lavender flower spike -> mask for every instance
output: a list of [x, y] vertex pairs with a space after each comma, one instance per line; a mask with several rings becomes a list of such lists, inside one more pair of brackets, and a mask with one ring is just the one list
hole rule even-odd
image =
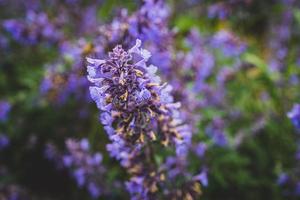
[[[88, 64], [88, 80], [96, 85], [89, 88], [91, 96], [96, 103], [99, 109], [104, 112], [100, 116], [102, 124], [106, 126], [110, 139], [120, 141], [119, 137], [129, 141], [133, 144], [143, 144], [147, 139], [154, 140], [159, 137], [162, 143], [166, 145], [173, 142], [178, 148], [182, 149], [182, 145], [186, 142], [189, 143], [191, 135], [188, 127], [182, 124], [178, 110], [181, 103], [173, 103], [173, 99], [170, 93], [172, 89], [169, 85], [160, 83], [160, 79], [155, 74], [157, 69], [154, 65], [147, 66], [146, 63], [151, 55], [147, 50], [140, 48], [141, 44], [141, 40], [136, 40], [136, 45], [126, 52], [121, 46], [116, 46], [111, 53], [110, 51], [108, 60], [102, 60], [87, 58]], [[159, 135], [155, 130], [158, 126], [162, 130]], [[112, 127], [112, 122], [118, 122], [116, 126]], [[112, 145], [108, 148], [112, 151]]]
[[[127, 187], [133, 199], [153, 199], [153, 195], [164, 180], [159, 178], [160, 174], [152, 159], [155, 151], [148, 145], [154, 141], [158, 141], [164, 146], [174, 145], [178, 156], [185, 156], [187, 152], [187, 147], [191, 139], [191, 134], [189, 127], [183, 124], [179, 113], [180, 103], [174, 103], [173, 98], [170, 94], [172, 89], [170, 85], [160, 83], [159, 77], [154, 73], [158, 70], [154, 65], [147, 66], [147, 62], [151, 55], [149, 51], [141, 48], [141, 40], [136, 40], [135, 46], [126, 51], [119, 45], [115, 47], [106, 60], [93, 59], [89, 58], [87, 60], [89, 64], [87, 68], [88, 74], [88, 80], [95, 85], [89, 88], [92, 99], [96, 102], [98, 108], [102, 111], [100, 119], [111, 141], [107, 146], [110, 155], [120, 161], [121, 165], [126, 168], [131, 175], [130, 182], [127, 182]], [[132, 189], [133, 184], [136, 189]]]

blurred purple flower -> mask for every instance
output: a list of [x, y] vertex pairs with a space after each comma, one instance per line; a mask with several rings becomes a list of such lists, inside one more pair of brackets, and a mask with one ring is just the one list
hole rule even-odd
[[277, 180], [277, 184], [279, 185], [283, 185], [289, 180], [289, 176], [285, 173], [281, 173], [278, 178]]
[[288, 112], [287, 116], [289, 117], [292, 122], [294, 126], [298, 129], [300, 129], [300, 106], [299, 104], [295, 104], [290, 112]]
[[228, 140], [227, 136], [224, 131], [224, 125], [225, 127], [224, 121], [220, 118], [215, 118], [211, 123], [211, 124], [206, 127], [206, 134], [213, 140], [216, 145], [223, 147], [228, 145]]
[[[164, 146], [175, 145], [176, 158], [182, 161], [187, 155], [191, 141], [191, 128], [184, 124], [179, 111], [180, 107], [180, 103], [175, 103], [171, 93], [173, 88], [169, 85], [160, 83], [160, 80], [155, 73], [157, 69], [154, 65], [147, 66], [147, 62], [152, 54], [146, 50], [141, 48], [141, 41], [136, 39], [136, 44], [126, 52], [119, 44], [114, 48], [112, 52], [109, 52], [107, 59], [103, 60], [87, 58], [88, 64], [87, 68], [89, 81], [94, 84], [90, 89], [92, 99], [96, 102], [97, 106], [102, 112], [100, 119], [112, 143], [107, 145], [107, 149], [112, 157], [116, 158], [129, 172], [133, 171], [130, 180], [126, 184], [127, 188], [131, 195], [132, 199], [149, 199], [149, 191], [155, 192], [158, 184], [164, 184], [165, 179], [159, 179], [159, 170], [145, 159], [144, 150], [149, 148], [148, 146], [150, 142], [158, 141]], [[180, 174], [185, 172], [178, 171]], [[173, 171], [175, 172], [176, 166]]]
[[221, 49], [224, 55], [228, 57], [233, 57], [241, 55], [246, 49], [246, 44], [240, 40], [240, 39], [230, 32], [228, 31], [223, 30], [218, 32], [217, 32], [212, 39], [211, 42], [212, 47], [216, 48], [217, 49]]
[[88, 184], [88, 190], [89, 192], [93, 198], [97, 198], [101, 195], [101, 191], [99, 187], [99, 186], [96, 185], [96, 184], [92, 182]]
[[7, 120], [8, 114], [9, 113], [11, 109], [11, 104], [7, 101], [2, 101], [4, 100], [0, 101], [0, 123], [2, 120], [2, 122]]
[[296, 196], [300, 196], [300, 182], [297, 182], [296, 185], [295, 190], [295, 194]]
[[207, 149], [207, 144], [203, 143], [204, 142], [199, 142], [195, 148], [195, 153], [201, 158], [204, 156]]
[[0, 150], [4, 149], [5, 148], [9, 145], [10, 141], [8, 137], [4, 134], [0, 134]]
[[226, 5], [226, 3], [224, 2], [219, 2], [221, 3], [216, 3], [210, 6], [209, 5], [208, 12], [208, 17], [211, 18], [218, 18], [222, 20], [226, 19], [229, 15], [230, 10], [229, 9]]
[[196, 177], [195, 175], [193, 179], [201, 182], [201, 184], [205, 187], [209, 186], [208, 185], [208, 183], [207, 170], [203, 169], [205, 170], [201, 170], [203, 171], [198, 175]]
[[73, 175], [74, 175], [75, 178], [79, 187], [82, 187], [85, 183], [85, 170], [83, 168], [79, 168], [75, 170]]

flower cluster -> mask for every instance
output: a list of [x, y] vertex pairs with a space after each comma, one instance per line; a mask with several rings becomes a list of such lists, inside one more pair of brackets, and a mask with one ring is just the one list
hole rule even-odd
[[215, 118], [210, 125], [206, 127], [206, 134], [213, 140], [216, 145], [222, 146], [226, 146], [228, 144], [228, 140], [225, 133], [224, 132], [224, 121], [220, 118]]
[[63, 38], [63, 33], [59, 31], [60, 22], [52, 23], [46, 13], [37, 13], [31, 10], [27, 12], [25, 21], [14, 19], [9, 19], [3, 22], [3, 26], [6, 31], [10, 33], [14, 40], [22, 44], [32, 45], [36, 44], [40, 41], [47, 41], [52, 43], [56, 43]]
[[[281, 187], [282, 187], [287, 196], [298, 197], [300, 196], [300, 173], [299, 169], [300, 161], [300, 152], [299, 139], [297, 136], [297, 144], [298, 144], [296, 153], [295, 153], [294, 157], [296, 161], [296, 166], [288, 173], [284, 171], [280, 173], [277, 180], [277, 184]], [[296, 129], [299, 130], [300, 126], [300, 106], [299, 104], [295, 104], [292, 109], [287, 115], [290, 119]], [[288, 189], [286, 186], [289, 185]]]
[[120, 161], [121, 165], [126, 168], [132, 176], [127, 186], [129, 192], [133, 195], [134, 199], [148, 199], [158, 190], [157, 188], [164, 180], [164, 175], [160, 173], [155, 167], [152, 158], [154, 151], [151, 147], [152, 143], [159, 142], [164, 146], [175, 145], [176, 152], [177, 156], [186, 156], [188, 145], [191, 141], [191, 133], [189, 127], [183, 124], [179, 113], [180, 103], [173, 103], [173, 99], [170, 93], [172, 88], [168, 85], [160, 83], [160, 78], [154, 73], [158, 70], [154, 65], [147, 66], [147, 62], [151, 55], [147, 50], [141, 48], [141, 40], [136, 40], [135, 46], [126, 51], [119, 45], [115, 47], [106, 60], [92, 59], [88, 57], [88, 78], [95, 86], [90, 87], [91, 96], [96, 103], [98, 108], [102, 111], [100, 119], [112, 143], [107, 145], [107, 149], [110, 153], [110, 155]]
[[[101, 195], [105, 195], [109, 194], [110, 190], [105, 180], [105, 175], [107, 172], [106, 168], [102, 164], [103, 155], [99, 152], [92, 153], [89, 142], [85, 137], [79, 141], [70, 138], [66, 140], [66, 153], [62, 154], [56, 147], [49, 143], [46, 148], [45, 153], [48, 159], [54, 161], [56, 165], [59, 169], [68, 169], [72, 177], [74, 177], [79, 188], [86, 188], [91, 196], [92, 198], [97, 198]], [[114, 183], [114, 187], [120, 187], [120, 184]]]
[[102, 154], [98, 152], [93, 154], [90, 153], [89, 143], [87, 139], [82, 139], [81, 141], [77, 142], [69, 138], [66, 142], [66, 146], [69, 152], [63, 156], [63, 163], [65, 167], [72, 169], [72, 173], [79, 187], [85, 186], [88, 190], [92, 197], [97, 198], [103, 193], [102, 189], [103, 187], [99, 184], [104, 184], [103, 180], [103, 176], [106, 172], [105, 168], [101, 165], [102, 159]]
[[225, 20], [229, 18], [239, 10], [239, 8], [247, 7], [253, 3], [253, 1], [249, 0], [229, 0], [227, 1], [218, 1], [208, 5], [207, 8], [207, 13], [208, 17], [213, 19], [216, 18], [220, 20]]
[[[67, 0], [63, 1], [53, 0], [46, 3], [36, 0], [31, 0], [26, 2], [13, 1], [5, 2], [6, 9], [14, 12], [21, 8], [25, 9], [24, 18], [19, 18], [7, 19], [2, 22], [1, 26], [10, 35], [12, 39], [24, 46], [38, 45], [42, 43], [51, 44], [55, 44], [59, 46], [61, 42], [68, 40], [65, 33], [64, 27], [71, 24], [78, 34], [82, 35], [88, 31], [96, 32], [95, 27], [96, 29], [98, 23], [96, 5], [100, 5], [102, 1], [101, 0], [97, 0], [90, 3], [86, 3], [82, 0], [76, 1], [71, 1]], [[53, 14], [50, 11], [56, 9]], [[45, 9], [45, 4], [48, 7]]]
[[276, 71], [281, 71], [285, 69], [286, 67], [286, 61], [289, 51], [289, 47], [288, 47], [292, 34], [291, 29], [293, 22], [293, 14], [291, 10], [295, 3], [295, 2], [296, 1], [293, 0], [289, 1], [284, 1], [282, 4], [282, 12], [279, 20], [281, 20], [276, 25], [272, 26], [271, 33], [272, 31], [273, 37], [271, 37], [269, 42], [270, 48], [272, 52], [270, 56], [269, 63], [271, 70]]
[[227, 56], [228, 57], [236, 57], [240, 55], [244, 52], [246, 48], [246, 44], [240, 40], [237, 36], [232, 33], [228, 31], [223, 30], [218, 32], [212, 37], [211, 43], [212, 47], [220, 49], [223, 53], [223, 55]]

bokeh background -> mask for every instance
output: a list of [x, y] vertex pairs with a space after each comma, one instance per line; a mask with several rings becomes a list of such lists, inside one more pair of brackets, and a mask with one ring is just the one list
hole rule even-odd
[[[207, 200], [300, 199], [300, 148], [299, 132], [289, 117], [288, 113], [300, 99], [299, 77], [300, 73], [300, 2], [296, 0], [178, 0], [167, 1], [155, 8], [143, 7], [143, 1], [133, 0], [97, 0], [93, 1], [77, 0], [0, 0], [0, 184], [0, 199], [46, 199], [131, 199], [123, 184], [129, 176], [116, 160], [109, 157], [105, 147], [108, 139], [99, 120], [99, 112], [89, 95], [85, 60], [87, 56], [101, 57], [117, 44], [122, 44], [127, 48], [136, 41], [131, 38], [138, 37], [147, 44], [145, 46], [153, 55], [151, 62], [158, 66], [167, 66], [157, 74], [169, 73], [162, 79], [176, 86], [185, 82], [186, 86], [176, 90], [177, 100], [193, 91], [193, 102], [183, 103], [197, 105], [198, 110], [189, 111], [194, 121], [193, 152], [189, 161], [190, 171], [194, 174], [204, 170], [208, 180], [202, 180], [201, 195], [199, 199]], [[151, 11], [155, 11], [145, 19], [139, 16]], [[143, 30], [136, 23], [146, 24]], [[297, 114], [296, 107], [290, 118]], [[178, 60], [169, 64], [174, 57]], [[165, 30], [170, 31], [161, 37]]]

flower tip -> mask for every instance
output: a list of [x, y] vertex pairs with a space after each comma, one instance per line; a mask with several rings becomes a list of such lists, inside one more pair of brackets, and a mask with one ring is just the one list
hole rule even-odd
[[142, 43], [140, 39], [136, 39], [136, 46], [139, 47], [140, 47]]
[[93, 64], [94, 63], [94, 59], [87, 57], [86, 56], [86, 61], [91, 64]]

